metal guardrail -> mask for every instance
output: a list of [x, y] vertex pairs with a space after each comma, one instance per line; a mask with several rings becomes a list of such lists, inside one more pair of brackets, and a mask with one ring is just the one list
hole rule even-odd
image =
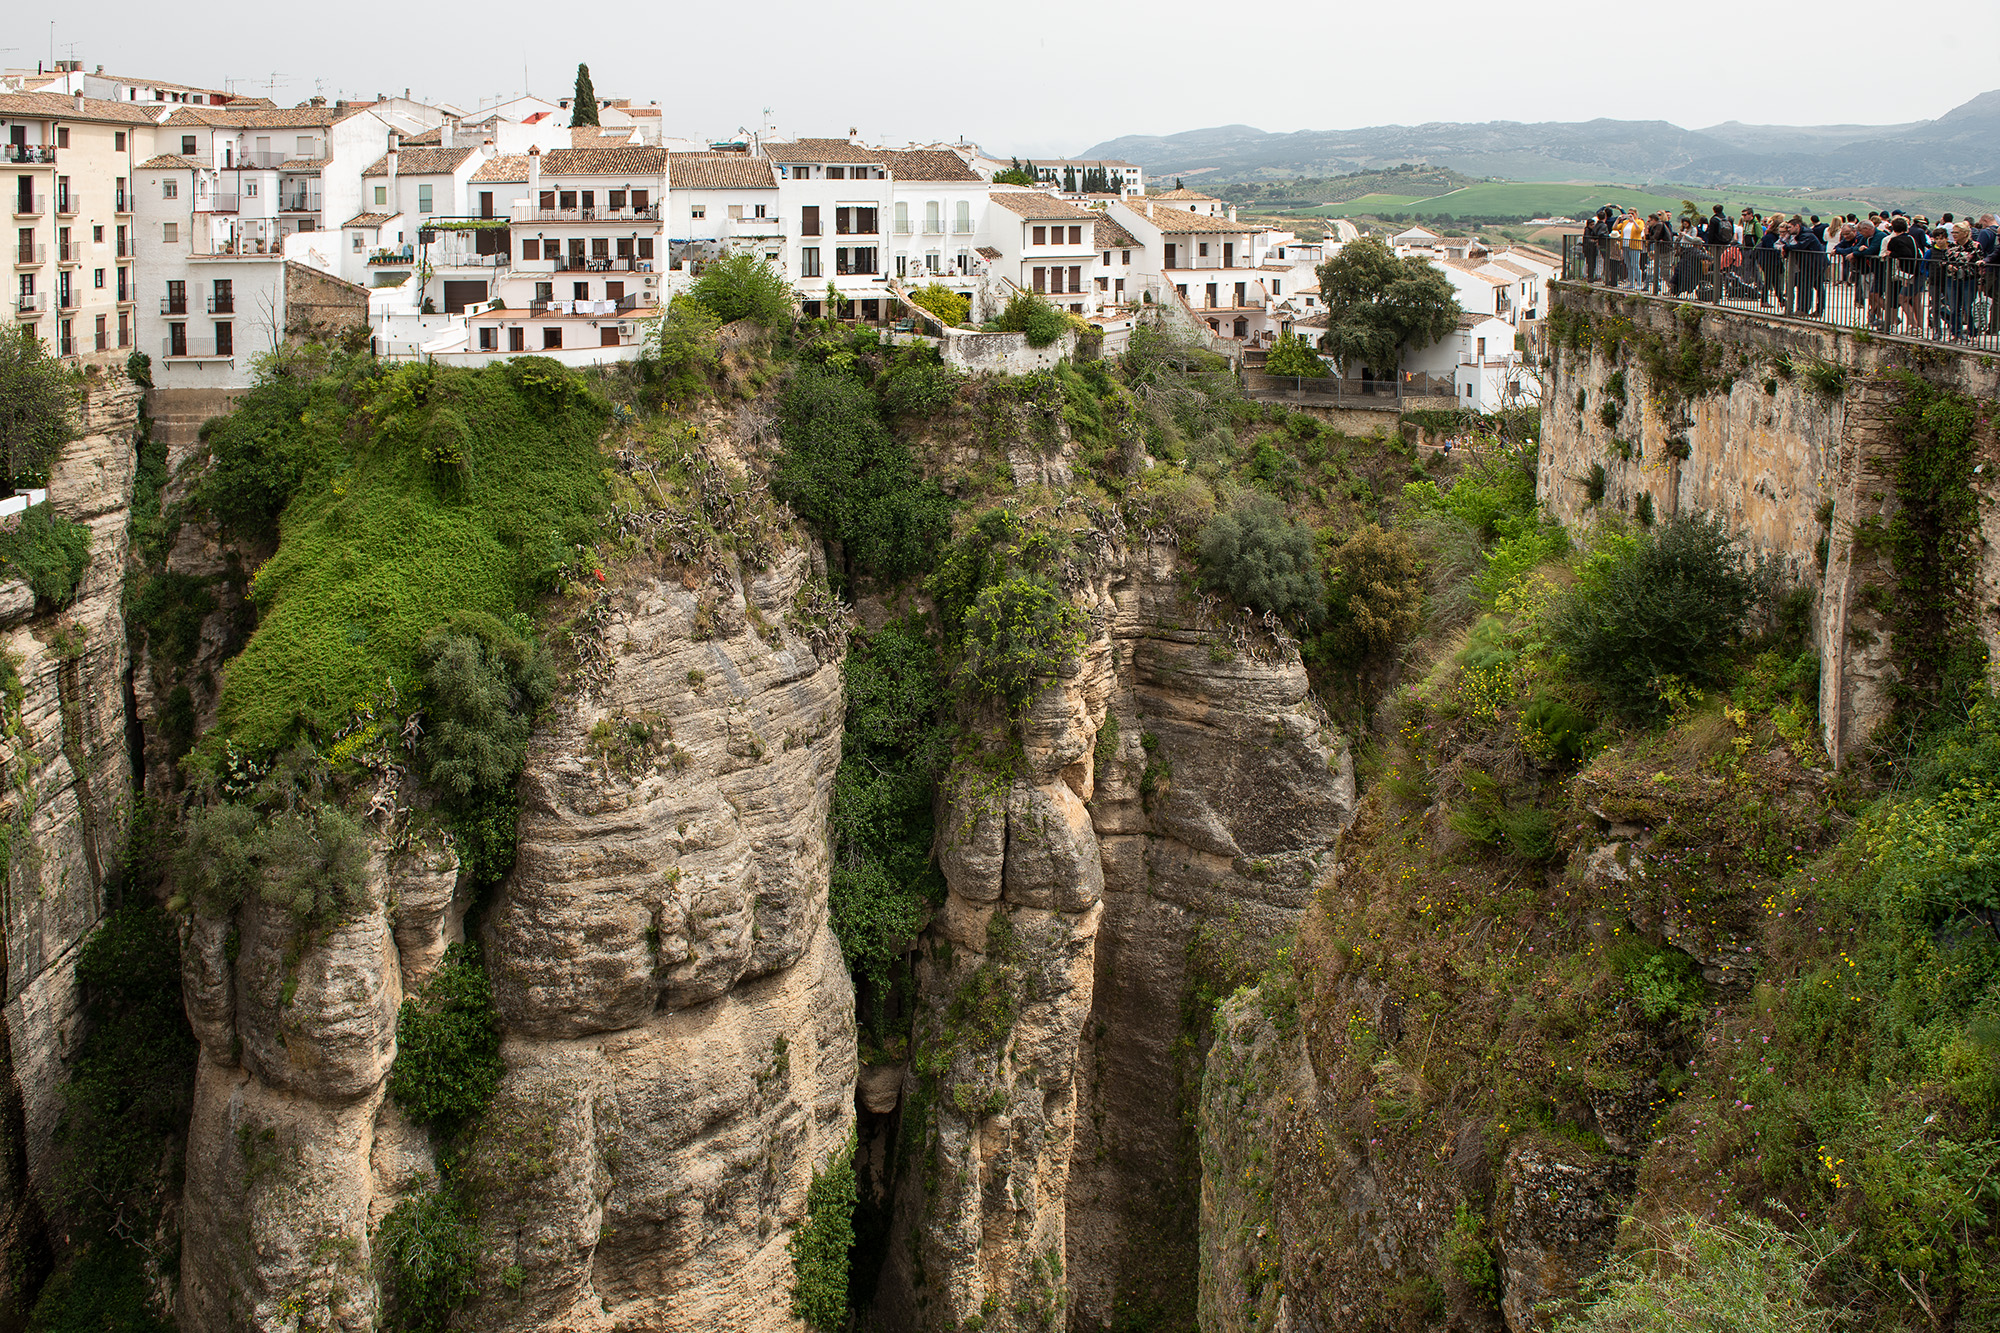
[[9, 164], [54, 164], [57, 159], [57, 151], [54, 146], [5, 143], [0, 145], [0, 161]]
[[1589, 249], [1581, 237], [1569, 236], [1564, 241], [1563, 278], [1644, 295], [1754, 311], [1943, 344], [2000, 350], [2000, 265], [1952, 266], [1940, 258], [1893, 258], [1883, 255], [1829, 253], [1813, 250], [1677, 242], [1671, 249], [1643, 250], [1637, 279], [1627, 271], [1626, 250], [1610, 245]]
[[1352, 403], [1384, 408], [1399, 407], [1403, 397], [1403, 386], [1399, 380], [1354, 381], [1331, 377], [1323, 378], [1275, 375], [1246, 371], [1242, 376], [1245, 392], [1256, 398], [1327, 404]]

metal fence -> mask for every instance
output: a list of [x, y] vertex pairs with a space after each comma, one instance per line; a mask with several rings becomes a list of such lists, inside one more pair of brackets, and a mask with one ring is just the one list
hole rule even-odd
[[1636, 275], [1626, 258], [1633, 253], [1612, 244], [1588, 247], [1581, 237], [1569, 236], [1564, 243], [1564, 278], [1658, 296], [1755, 311], [1944, 344], [2000, 350], [2000, 265], [1952, 266], [1940, 258], [1901, 258], [1676, 241], [1672, 249], [1642, 249]]

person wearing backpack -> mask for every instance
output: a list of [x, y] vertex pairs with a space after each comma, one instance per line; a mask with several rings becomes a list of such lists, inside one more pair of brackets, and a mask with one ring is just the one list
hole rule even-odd
[[1713, 205], [1713, 211], [1708, 221], [1704, 239], [1705, 243], [1712, 246], [1727, 246], [1735, 241], [1734, 230], [1725, 214], [1723, 204]]
[[1602, 215], [1601, 210], [1586, 222], [1580, 240], [1585, 270], [1585, 281], [1593, 285], [1597, 280], [1601, 236], [1599, 230]]

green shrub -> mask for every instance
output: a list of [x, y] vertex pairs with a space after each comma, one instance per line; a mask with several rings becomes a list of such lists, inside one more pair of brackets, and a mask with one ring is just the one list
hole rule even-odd
[[28, 507], [14, 529], [0, 534], [0, 564], [28, 583], [40, 603], [58, 607], [69, 604], [88, 566], [91, 535], [88, 526], [58, 517], [48, 503]]
[[1012, 709], [1024, 708], [1041, 684], [1077, 655], [1086, 641], [1087, 617], [1061, 591], [1043, 578], [1012, 577], [981, 589], [964, 620], [964, 677], [978, 694], [1001, 700]]
[[279, 517], [308, 476], [333, 465], [341, 454], [340, 424], [350, 409], [333, 379], [307, 380], [275, 364], [266, 364], [228, 416], [209, 419], [200, 430], [209, 449], [209, 465], [193, 489], [192, 499], [232, 535], [263, 543], [276, 540]]
[[1069, 328], [1066, 314], [1041, 296], [1027, 292], [1015, 292], [1001, 314], [986, 327], [995, 331], [1026, 333], [1029, 346], [1039, 348], [1054, 344]]
[[1328, 602], [1330, 646], [1337, 656], [1351, 661], [1385, 653], [1415, 632], [1421, 618], [1424, 600], [1422, 571], [1416, 547], [1406, 533], [1372, 524], [1360, 528], [1334, 551]]
[[823, 1170], [815, 1172], [807, 1194], [805, 1218], [789, 1239], [795, 1277], [791, 1312], [818, 1333], [839, 1333], [848, 1326], [849, 1257], [855, 1238], [853, 1219], [858, 1197], [853, 1162], [854, 1142], [851, 1136], [847, 1145], [830, 1158]]
[[154, 1292], [145, 1267], [145, 1252], [125, 1242], [105, 1237], [76, 1252], [45, 1282], [26, 1323], [28, 1333], [174, 1333], [176, 1325], [153, 1307]]
[[954, 368], [943, 363], [933, 349], [913, 346], [906, 349], [886, 366], [878, 384], [884, 407], [895, 417], [923, 415], [941, 410], [953, 403], [964, 377]]
[[1760, 1218], [1739, 1217], [1726, 1224], [1685, 1217], [1654, 1233], [1651, 1245], [1614, 1260], [1584, 1284], [1584, 1308], [1555, 1322], [1558, 1333], [1751, 1333], [1826, 1333], [1838, 1326], [1834, 1312], [1813, 1300], [1813, 1287], [1828, 1258], [1842, 1243], [1820, 1235], [1803, 1240]]
[[543, 647], [489, 614], [455, 610], [446, 622], [423, 640], [419, 650], [427, 703], [426, 731], [421, 744], [431, 782], [452, 797], [463, 799], [510, 786], [523, 765], [532, 719], [555, 696], [555, 672]]
[[228, 802], [195, 809], [189, 814], [175, 859], [176, 881], [205, 914], [226, 915], [251, 894], [286, 911], [300, 928], [325, 924], [363, 908], [368, 900], [369, 834], [363, 826], [336, 806], [313, 803], [263, 816], [250, 806]]
[[406, 1333], [445, 1333], [451, 1313], [474, 1294], [480, 1236], [469, 1211], [448, 1185], [443, 1183], [404, 1198], [382, 1219], [373, 1248], [383, 1275], [388, 1307], [385, 1328]]
[[[81, 1038], [67, 1057], [56, 1140], [58, 1149], [57, 1194], [66, 1223], [88, 1232], [121, 1224], [145, 1236], [175, 1185], [164, 1146], [175, 1141], [184, 1128], [190, 1103], [196, 1047], [182, 1006], [178, 933], [175, 921], [151, 901], [135, 901], [115, 909], [84, 941], [75, 966], [85, 1022]], [[105, 1262], [116, 1248], [108, 1244], [96, 1262]]]
[[436, 971], [426, 981], [418, 996], [404, 1000], [397, 1021], [398, 1051], [389, 1076], [389, 1093], [413, 1121], [452, 1130], [477, 1120], [491, 1099], [505, 1070], [499, 1055], [500, 1036], [489, 981], [475, 945], [456, 944], [449, 947]]
[[705, 263], [701, 274], [687, 292], [688, 296], [711, 312], [724, 324], [748, 318], [767, 328], [787, 327], [793, 320], [794, 298], [791, 286], [784, 276], [756, 255], [746, 252], [732, 252]]
[[54, 462], [77, 430], [78, 378], [49, 353], [31, 325], [21, 325], [0, 335], [0, 469], [5, 469], [0, 479], [12, 491], [45, 485]]
[[1605, 469], [1602, 463], [1593, 462], [1587, 474], [1578, 479], [1584, 484], [1587, 504], [1593, 506], [1601, 504], [1607, 488], [1607, 478]]
[[1566, 593], [1552, 617], [1550, 636], [1573, 672], [1618, 711], [1637, 721], [1658, 720], [1672, 711], [1666, 687], [1673, 680], [1698, 688], [1722, 682], [1724, 655], [1741, 640], [1750, 612], [1764, 594], [1767, 577], [1735, 544], [1720, 519], [1679, 516], [1639, 537], [1608, 540], [1588, 559], [1576, 585]]
[[1474, 842], [1532, 862], [1547, 859], [1555, 850], [1555, 829], [1549, 812], [1533, 805], [1511, 806], [1498, 782], [1483, 771], [1467, 770], [1462, 776], [1469, 796], [1465, 805], [1449, 814], [1447, 821], [1453, 829]]
[[875, 395], [858, 378], [835, 369], [802, 365], [793, 375], [780, 400], [780, 420], [783, 448], [772, 473], [773, 492], [786, 501], [826, 540], [840, 542], [853, 568], [892, 580], [923, 568], [948, 525], [951, 503], [937, 484], [922, 477], [910, 448], [892, 435], [880, 416]]
[[936, 316], [947, 326], [956, 326], [966, 322], [970, 309], [970, 302], [968, 298], [953, 291], [939, 282], [932, 281], [910, 293], [910, 302]]
[[1670, 948], [1654, 949], [1635, 945], [1614, 958], [1643, 1015], [1649, 1020], [1657, 1021], [1664, 1018], [1698, 1019], [1703, 1011], [1706, 992], [1696, 961], [1681, 950]]
[[129, 378], [142, 388], [149, 389], [153, 387], [152, 374], [152, 363], [149, 355], [142, 352], [134, 351], [127, 357], [126, 370]]
[[1279, 505], [1267, 497], [1255, 497], [1216, 515], [1202, 531], [1198, 558], [1205, 583], [1238, 605], [1310, 625], [1317, 622], [1322, 612], [1323, 587], [1316, 563], [1312, 532], [1287, 517]]
[[680, 402], [699, 394], [720, 362], [718, 334], [721, 322], [710, 309], [687, 295], [676, 296], [665, 314], [653, 323], [646, 344], [647, 372], [660, 377], [662, 396], [669, 402]]
[[1332, 371], [1307, 338], [1285, 331], [1270, 351], [1265, 368], [1266, 373], [1274, 375], [1320, 378], [1331, 377]]

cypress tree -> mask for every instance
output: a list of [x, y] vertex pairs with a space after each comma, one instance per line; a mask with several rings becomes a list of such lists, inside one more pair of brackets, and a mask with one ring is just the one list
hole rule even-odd
[[571, 126], [598, 126], [600, 122], [598, 105], [587, 64], [580, 63], [578, 67], [572, 104]]

